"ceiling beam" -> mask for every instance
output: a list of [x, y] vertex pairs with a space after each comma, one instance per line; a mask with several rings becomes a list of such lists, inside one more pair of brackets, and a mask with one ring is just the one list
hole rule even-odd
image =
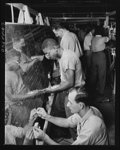
[[[22, 3], [20, 3], [6, 3], [6, 5], [10, 5], [11, 6], [11, 4], [13, 5], [12, 6], [15, 6], [13, 7], [20, 9], [18, 10], [24, 9], [22, 8], [26, 5]], [[34, 15], [37, 15], [39, 13], [37, 11], [29, 7], [28, 8], [30, 13]]]

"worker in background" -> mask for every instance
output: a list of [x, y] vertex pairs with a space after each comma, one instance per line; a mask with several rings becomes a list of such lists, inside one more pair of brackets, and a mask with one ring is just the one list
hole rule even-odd
[[[69, 93], [67, 106], [73, 114], [73, 115], [67, 118], [61, 118], [52, 116], [47, 114], [44, 108], [38, 108], [37, 110], [37, 114], [42, 118], [58, 126], [60, 126], [66, 128], [72, 128], [77, 127], [77, 136], [75, 140], [70, 144], [75, 145], [108, 145], [108, 140], [106, 128], [105, 124], [103, 120], [102, 115], [98, 109], [89, 105], [89, 101], [87, 96], [86, 93], [78, 93], [76, 92], [78, 91], [74, 90]], [[34, 137], [37, 139], [41, 139], [46, 143], [50, 145], [62, 145], [62, 143], [58, 143], [53, 140], [43, 131], [38, 127], [33, 127]]]
[[65, 50], [70, 50], [74, 52], [75, 52], [76, 55], [80, 58], [83, 54], [80, 43], [75, 33], [69, 31], [63, 23], [57, 23], [52, 26], [52, 27], [54, 34], [55, 32], [56, 37], [57, 37], [61, 38], [60, 43], [60, 47], [61, 47]]
[[94, 95], [97, 100], [96, 101], [102, 102], [108, 100], [104, 95], [105, 86], [106, 82], [106, 56], [104, 51], [106, 46], [106, 44], [109, 40], [110, 39], [106, 36], [104, 36], [103, 29], [101, 26], [97, 26], [99, 27], [96, 27], [95, 31], [95, 35], [92, 40], [91, 46], [92, 54], [91, 61], [91, 65], [90, 82], [89, 87], [90, 93], [93, 97]]
[[86, 85], [88, 83], [90, 71], [91, 70], [90, 66], [91, 68], [91, 53], [92, 55], [91, 47], [91, 43], [95, 30], [95, 28], [94, 27], [90, 27], [84, 39], [84, 43], [83, 43], [85, 55], [85, 65], [86, 63], [85, 69], [86, 81]]
[[55, 40], [51, 39], [47, 39], [43, 42], [42, 47], [42, 49], [48, 59], [58, 60], [60, 68], [60, 74], [61, 80], [60, 84], [57, 85], [57, 87], [46, 88], [45, 91], [45, 93], [57, 93], [56, 95], [56, 99], [53, 106], [52, 111], [53, 111], [55, 116], [61, 116], [61, 115], [65, 117], [66, 115], [70, 117], [71, 113], [69, 109], [66, 106], [68, 100], [67, 97], [68, 94], [70, 89], [77, 89], [77, 91], [82, 91], [84, 88], [85, 83], [82, 68], [81, 63], [77, 55], [72, 51], [67, 49], [63, 49], [62, 47], [59, 47]]

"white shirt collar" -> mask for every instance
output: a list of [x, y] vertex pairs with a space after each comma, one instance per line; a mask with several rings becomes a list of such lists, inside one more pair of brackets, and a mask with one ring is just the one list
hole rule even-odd
[[89, 118], [89, 115], [90, 117], [93, 113], [92, 109], [90, 108], [87, 112], [83, 117], [81, 121], [82, 122], [83, 122]]

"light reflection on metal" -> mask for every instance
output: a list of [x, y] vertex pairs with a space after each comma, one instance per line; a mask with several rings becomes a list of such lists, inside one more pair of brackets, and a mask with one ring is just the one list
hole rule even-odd
[[89, 20], [94, 19], [92, 20], [101, 19], [106, 19], [106, 17], [50, 17], [48, 18], [53, 19], [58, 20], [56, 19], [60, 20], [58, 19], [65, 20], [72, 20], [70, 19], [75, 20]]
[[11, 9], [12, 21], [13, 24], [14, 22], [14, 13], [13, 8], [13, 4], [11, 3], [10, 5]]

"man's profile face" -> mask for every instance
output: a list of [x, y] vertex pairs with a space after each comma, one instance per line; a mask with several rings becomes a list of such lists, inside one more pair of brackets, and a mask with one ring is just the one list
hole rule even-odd
[[52, 48], [53, 49], [49, 48], [45, 48], [44, 50], [43, 48], [43, 51], [47, 59], [57, 60], [56, 59], [56, 54], [57, 56], [56, 49]]
[[73, 99], [69, 99], [68, 103], [67, 104], [67, 108], [68, 106], [71, 111], [71, 113], [78, 113], [80, 110], [79, 103], [78, 103]]
[[53, 31], [56, 37], [62, 37], [62, 34], [60, 29], [55, 30], [57, 29], [53, 29]]
[[75, 99], [76, 95], [77, 95], [76, 91], [71, 92], [68, 96], [68, 99], [67, 108], [68, 106], [71, 111], [71, 113], [78, 113], [80, 109], [79, 105], [80, 104], [76, 102]]

